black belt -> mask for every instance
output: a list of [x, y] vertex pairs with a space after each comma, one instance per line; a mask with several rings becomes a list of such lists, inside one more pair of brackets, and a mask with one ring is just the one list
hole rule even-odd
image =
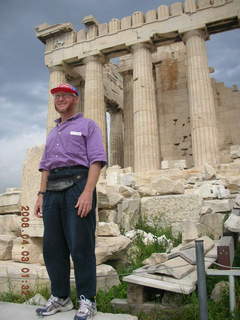
[[72, 166], [58, 167], [50, 170], [50, 174], [53, 173], [55, 173], [65, 171], [71, 170], [82, 169], [87, 170], [90, 168], [80, 165], [75, 165], [77, 166]]

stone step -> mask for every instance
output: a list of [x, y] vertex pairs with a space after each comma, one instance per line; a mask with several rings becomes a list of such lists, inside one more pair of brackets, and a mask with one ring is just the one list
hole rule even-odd
[[147, 314], [150, 313], [156, 313], [161, 314], [161, 319], [168, 320], [176, 319], [176, 315], [179, 315], [179, 319], [187, 306], [187, 305], [178, 306], [174, 306], [164, 305], [160, 303], [152, 302], [146, 302], [139, 304], [138, 303], [132, 304], [128, 303], [127, 299], [113, 299], [111, 302], [112, 306], [118, 310], [120, 309], [121, 310], [127, 313], [130, 312], [136, 314], [143, 312]]
[[150, 287], [154, 288], [161, 289], [173, 292], [181, 293], [185, 294], [189, 294], [195, 290], [195, 286], [193, 285], [191, 286], [186, 284], [180, 283], [173, 283], [165, 281], [148, 278], [136, 275], [131, 275], [123, 278], [123, 281], [130, 283], [131, 283], [146, 287]]
[[[38, 264], [30, 264], [15, 262], [14, 263], [12, 260], [0, 261], [0, 292], [9, 292], [9, 284], [14, 293], [18, 293], [22, 291], [22, 284], [27, 285], [29, 290], [36, 291], [40, 287], [49, 287], [50, 285], [49, 278], [45, 267]], [[105, 291], [109, 290], [112, 286], [120, 284], [119, 280], [118, 275], [114, 268], [110, 266], [105, 264], [97, 265], [97, 290], [101, 289]], [[72, 286], [75, 286], [74, 270], [71, 269], [70, 276], [70, 281]]]
[[[193, 271], [181, 279], [178, 279], [164, 275], [151, 274], [147, 273], [147, 268], [150, 266], [145, 266], [134, 271], [135, 273], [129, 276], [123, 277], [123, 281], [141, 286], [155, 288], [165, 290], [172, 292], [187, 294], [192, 293], [195, 289], [195, 285], [197, 281], [197, 272]], [[216, 257], [205, 257], [205, 270], [207, 270], [216, 259]]]
[[[4, 302], [0, 302], [1, 318], [1, 320], [5, 320], [14, 319], [17, 317], [18, 320], [30, 320], [39, 319], [35, 312], [36, 306], [34, 306], [23, 304], [19, 304]], [[92, 319], [95, 320], [136, 320], [139, 319], [135, 316], [130, 315], [126, 314], [116, 314], [104, 313], [98, 312], [96, 316]], [[60, 312], [54, 315], [51, 315], [51, 320], [73, 320], [76, 310], [70, 310], [72, 311], [64, 312]]]

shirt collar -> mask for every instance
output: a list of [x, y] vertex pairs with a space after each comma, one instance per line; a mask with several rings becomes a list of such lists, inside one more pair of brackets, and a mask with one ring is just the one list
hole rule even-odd
[[[82, 113], [78, 113], [74, 115], [66, 120], [67, 121], [73, 120], [83, 117], [83, 114]], [[61, 123], [61, 117], [55, 120], [53, 121], [55, 121], [57, 125]]]

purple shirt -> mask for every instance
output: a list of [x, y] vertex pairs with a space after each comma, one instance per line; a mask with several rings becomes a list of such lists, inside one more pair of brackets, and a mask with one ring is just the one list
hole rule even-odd
[[106, 163], [106, 153], [102, 141], [101, 131], [97, 124], [93, 120], [86, 118], [79, 112], [61, 124], [60, 119], [55, 120], [57, 124], [56, 127], [51, 130], [47, 138], [45, 149], [40, 163], [39, 170], [48, 170], [60, 167], [80, 165], [88, 167], [93, 163], [97, 161], [102, 162], [103, 167]]

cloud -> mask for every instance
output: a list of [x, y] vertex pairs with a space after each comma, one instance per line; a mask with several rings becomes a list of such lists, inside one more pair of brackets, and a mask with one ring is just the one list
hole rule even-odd
[[0, 163], [1, 180], [0, 185], [0, 193], [4, 192], [7, 187], [21, 187], [21, 179], [23, 162], [26, 154], [27, 149], [36, 145], [44, 144], [46, 132], [45, 129], [36, 129], [28, 133], [24, 133], [20, 135], [16, 135], [9, 138], [5, 137], [0, 139], [0, 148], [2, 156]]
[[225, 83], [230, 88], [233, 84], [237, 84], [240, 88], [240, 62], [239, 58], [240, 50], [240, 37], [239, 30], [233, 30], [226, 32], [222, 33], [211, 36], [210, 40], [207, 43], [209, 62], [209, 66], [214, 67], [215, 71], [211, 76], [217, 80]]
[[27, 82], [19, 83], [13, 82], [10, 87], [9, 84], [3, 83], [0, 92], [0, 106], [2, 114], [4, 114], [4, 120], [1, 125], [0, 130], [0, 134], [1, 138], [6, 137], [11, 137], [17, 134], [22, 134], [27, 133], [34, 128], [43, 129], [46, 123], [47, 109], [48, 90], [47, 83], [41, 82]]

